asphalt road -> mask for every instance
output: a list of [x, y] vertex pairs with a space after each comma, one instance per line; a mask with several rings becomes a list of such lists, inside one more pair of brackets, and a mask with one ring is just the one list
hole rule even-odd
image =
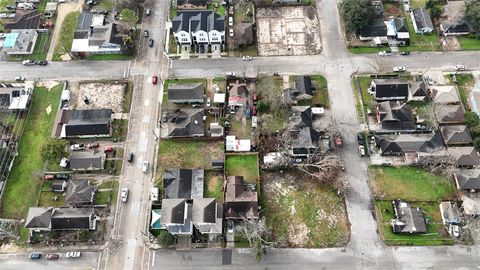
[[0, 254], [0, 269], [5, 270], [33, 269], [36, 270], [58, 270], [62, 269], [83, 270], [89, 270], [97, 268], [97, 264], [99, 253], [93, 252], [82, 252], [81, 258], [66, 258], [62, 255], [58, 260], [54, 260], [50, 261], [43, 258], [39, 260], [32, 260], [29, 258], [29, 254]]

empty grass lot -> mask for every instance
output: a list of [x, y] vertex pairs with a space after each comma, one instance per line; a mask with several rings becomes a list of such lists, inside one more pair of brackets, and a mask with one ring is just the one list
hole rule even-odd
[[458, 40], [463, 51], [464, 50], [480, 50], [480, 39], [478, 39], [474, 37], [457, 37]]
[[453, 182], [444, 177], [435, 175], [419, 168], [407, 166], [401, 167], [375, 166], [370, 166], [369, 171], [375, 197], [384, 200], [403, 199], [409, 201], [428, 201], [437, 202], [441, 200], [451, 198], [455, 191]]
[[377, 219], [379, 223], [380, 234], [387, 245], [413, 245], [417, 246], [444, 245], [453, 245], [453, 240], [449, 237], [445, 235], [444, 228], [440, 214], [438, 203], [434, 203], [422, 202], [412, 203], [412, 206], [421, 208], [427, 221], [427, 231], [425, 234], [417, 235], [408, 235], [394, 234], [389, 221], [394, 217], [394, 213], [391, 201], [376, 201], [375, 204]]
[[[60, 192], [52, 192], [51, 189], [52, 181], [44, 181], [41, 191], [41, 192], [38, 204], [39, 207], [49, 207], [47, 206], [54, 207], [59, 207], [64, 205], [64, 197], [62, 193]], [[56, 201], [53, 200], [54, 197], [58, 197]]]
[[[33, 97], [24, 132], [19, 144], [18, 155], [16, 158], [7, 184], [2, 203], [2, 217], [20, 219], [25, 217], [29, 207], [35, 206], [42, 186], [42, 176], [44, 164], [41, 158], [40, 151], [42, 145], [45, 140], [50, 137], [52, 127], [58, 107], [58, 103], [63, 85], [59, 85], [49, 90], [42, 87], [36, 87], [33, 94]], [[51, 112], [47, 114], [46, 108], [51, 106]]]
[[330, 106], [328, 91], [327, 81], [323, 76], [319, 75], [311, 75], [312, 82], [315, 88], [315, 91], [314, 96], [312, 100], [313, 104], [321, 104], [327, 108], [331, 107]]
[[258, 154], [246, 154], [244, 155], [226, 155], [225, 160], [225, 171], [227, 176], [243, 176], [245, 181], [245, 182], [249, 183], [256, 184], [259, 179], [259, 173]]
[[61, 29], [60, 36], [56, 45], [55, 44], [55, 49], [53, 55], [53, 60], [57, 61], [61, 60], [61, 55], [62, 55], [71, 50], [71, 48], [74, 36], [74, 33], [80, 13], [78, 12], [71, 12], [65, 16], [64, 20], [62, 24]]

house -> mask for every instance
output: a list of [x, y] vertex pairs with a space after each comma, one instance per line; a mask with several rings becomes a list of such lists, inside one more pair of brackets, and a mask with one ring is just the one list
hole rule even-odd
[[234, 82], [229, 84], [228, 97], [228, 106], [232, 107], [241, 107], [245, 108], [248, 104], [248, 98], [249, 92], [247, 88], [245, 83], [240, 83], [238, 79], [237, 81]]
[[234, 41], [239, 47], [252, 45], [255, 41], [256, 37], [255, 34], [254, 25], [255, 24], [251, 23], [240, 22], [235, 24], [234, 27], [235, 39]]
[[387, 28], [387, 37], [394, 39], [400, 42], [405, 44], [409, 42], [409, 33], [405, 18], [391, 18], [391, 19], [384, 22]]
[[462, 194], [460, 197], [462, 202], [462, 206], [464, 214], [470, 216], [476, 216], [480, 215], [480, 200], [477, 196], [473, 196], [475, 195], [471, 193], [469, 194]]
[[370, 24], [365, 28], [361, 29], [358, 35], [359, 40], [364, 41], [371, 41], [376, 45], [380, 45], [389, 43], [388, 42], [387, 31], [387, 27], [383, 21], [381, 20], [376, 20]]
[[462, 124], [464, 121], [465, 111], [462, 105], [461, 104], [455, 105], [444, 105], [440, 104], [435, 107], [435, 112], [437, 120], [439, 124]]
[[204, 186], [204, 169], [187, 169], [173, 168], [169, 168], [165, 170], [163, 176], [163, 187], [166, 200], [167, 199], [173, 199], [177, 198], [190, 199], [203, 198]]
[[448, 146], [461, 145], [469, 145], [473, 143], [473, 140], [468, 128], [466, 125], [449, 125], [440, 127], [440, 128], [444, 143]]
[[178, 109], [174, 111], [167, 114], [167, 121], [162, 125], [163, 129], [161, 137], [166, 138], [186, 138], [203, 137], [205, 134], [205, 111], [201, 108], [197, 109], [193, 108], [191, 109]]
[[29, 55], [33, 53], [37, 39], [38, 33], [36, 29], [13, 29], [10, 33], [6, 34], [5, 40], [3, 46], [3, 51], [8, 55]]
[[209, 1], [205, 0], [176, 0], [177, 10], [194, 10], [198, 9], [202, 10], [207, 9], [207, 5]]
[[205, 94], [204, 83], [178, 84], [173, 83], [168, 85], [168, 101], [175, 103], [185, 103], [189, 104], [194, 103], [204, 103], [204, 96]]
[[172, 22], [172, 31], [177, 45], [183, 45], [194, 46], [199, 50], [203, 49], [208, 52], [209, 45], [212, 51], [219, 51], [225, 43], [225, 17], [218, 14], [213, 11], [207, 10], [200, 11], [178, 11]]
[[93, 203], [95, 192], [95, 187], [91, 185], [89, 180], [70, 180], [66, 191], [65, 200], [65, 204], [71, 206], [78, 207], [89, 204]]
[[415, 76], [414, 80], [409, 82], [409, 92], [408, 101], [424, 101], [427, 96], [429, 95], [429, 91], [426, 83], [422, 75], [419, 76]]
[[425, 219], [423, 213], [421, 209], [417, 207], [411, 207], [407, 202], [400, 200], [392, 201], [393, 208], [395, 213], [394, 218], [390, 221], [391, 223], [393, 233], [402, 234], [419, 234], [426, 233], [427, 231]]
[[431, 33], [434, 31], [434, 27], [428, 11], [424, 8], [417, 8], [412, 10], [410, 14], [413, 24], [415, 32], [415, 33], [420, 34], [424, 34]]
[[222, 126], [218, 123], [210, 123], [209, 132], [210, 130], [210, 137], [217, 137], [215, 138], [223, 137], [224, 135], [224, 127]]
[[455, 87], [456, 86], [446, 85], [442, 85], [444, 86], [437, 85], [439, 86], [432, 86], [430, 89], [431, 98], [435, 104], [459, 104], [460, 102], [460, 98], [458, 92]]
[[56, 118], [54, 123], [54, 127], [52, 131], [52, 137], [57, 137], [69, 139], [82, 138], [110, 137], [112, 132], [111, 122], [112, 120], [112, 109], [80, 110], [68, 110], [62, 109], [57, 112]]
[[310, 76], [300, 76], [295, 80], [294, 85], [294, 95], [296, 100], [308, 100], [312, 99], [314, 94], [315, 88], [313, 84]]
[[96, 225], [97, 217], [93, 208], [63, 208], [41, 207], [30, 207], [28, 213], [24, 228], [28, 228], [32, 232], [63, 230], [76, 230], [81, 229], [96, 230]]
[[52, 181], [51, 190], [53, 192], [61, 192], [63, 193], [68, 185], [68, 182], [63, 180], [54, 180]]
[[471, 111], [475, 112], [480, 118], [480, 89], [474, 89], [470, 94], [468, 100], [468, 105]]
[[223, 204], [217, 203], [215, 198], [200, 198], [198, 199], [194, 199], [192, 203], [192, 220], [195, 227], [198, 232], [203, 235], [208, 235], [209, 241], [213, 242], [219, 239], [214, 239], [220, 237], [221, 237], [223, 229]]
[[371, 83], [371, 87], [374, 94], [375, 99], [377, 102], [386, 101], [404, 101], [408, 99], [409, 93], [409, 88], [408, 81], [401, 79], [374, 79]]
[[306, 127], [312, 127], [313, 121], [313, 116], [312, 107], [310, 106], [292, 106], [291, 109], [291, 114], [289, 120], [289, 129], [292, 131], [298, 131], [303, 128]]
[[403, 155], [407, 153], [428, 152], [437, 151], [444, 148], [443, 144], [442, 139], [439, 133], [435, 132], [434, 133], [418, 134], [405, 134], [383, 135], [375, 135], [374, 137], [376, 144], [380, 149], [382, 155]]
[[0, 109], [6, 110], [21, 111], [27, 110], [35, 88], [33, 81], [28, 81], [21, 83], [0, 83]]
[[445, 37], [450, 36], [457, 36], [468, 35], [475, 32], [474, 28], [473, 28], [467, 21], [463, 20], [458, 22], [447, 21], [443, 21], [440, 25], [440, 30], [441, 32]]
[[97, 14], [84, 12], [80, 14], [74, 35], [74, 37], [71, 48], [71, 52], [83, 56], [91, 54], [106, 54], [121, 53], [121, 48], [124, 43], [123, 38], [123, 34], [120, 33], [118, 24], [106, 22], [106, 17], [102, 14]]
[[71, 152], [69, 162], [71, 170], [76, 171], [95, 171], [104, 169], [105, 157], [105, 153], [98, 151], [75, 151]]
[[320, 138], [321, 134], [317, 131], [309, 127], [301, 128], [298, 134], [293, 134], [294, 137], [289, 154], [294, 157], [308, 157], [316, 152]]
[[191, 211], [192, 204], [188, 203], [186, 199], [162, 199], [162, 208], [160, 222], [163, 228], [166, 228], [170, 234], [174, 235], [185, 235], [190, 236], [193, 231], [193, 223], [191, 219]]
[[447, 148], [447, 151], [453, 159], [455, 163], [455, 165], [459, 167], [463, 167], [472, 168], [472, 167], [480, 165], [480, 158], [477, 152], [473, 146], [469, 147], [451, 147]]
[[225, 137], [225, 151], [230, 152], [249, 152], [251, 149], [251, 143], [250, 139], [236, 139], [236, 136], [232, 135], [230, 135]]
[[4, 24], [4, 28], [8, 30], [19, 29], [38, 29], [40, 25], [40, 21], [41, 15], [37, 10], [27, 10], [17, 9], [14, 18], [5, 20]]
[[480, 190], [480, 170], [478, 169], [463, 169], [465, 170], [460, 170], [454, 173], [454, 177], [457, 189], [459, 190], [472, 191], [476, 191]]
[[244, 178], [241, 176], [229, 176], [226, 180], [224, 187], [224, 210], [225, 212], [224, 217], [227, 219], [259, 219], [258, 206], [258, 197], [257, 192], [247, 188], [247, 187], [244, 183]]
[[442, 219], [444, 225], [456, 225], [461, 223], [462, 221], [459, 210], [453, 202], [447, 201], [445, 202], [441, 202], [439, 206]]
[[401, 103], [398, 101], [386, 101], [378, 104], [376, 117], [379, 124], [381, 124], [381, 129], [388, 130], [415, 130], [415, 121], [411, 110], [409, 106], [405, 103]]

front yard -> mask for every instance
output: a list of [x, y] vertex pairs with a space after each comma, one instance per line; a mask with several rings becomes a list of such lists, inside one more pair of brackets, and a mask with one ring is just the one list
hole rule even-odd
[[405, 13], [405, 17], [408, 25], [410, 38], [410, 45], [407, 47], [401, 48], [402, 51], [435, 51], [442, 50], [439, 40], [435, 31], [431, 34], [426, 34], [424, 35], [415, 33], [413, 24], [411, 18], [409, 14]]
[[369, 172], [375, 198], [383, 200], [403, 199], [409, 201], [425, 201], [436, 202], [447, 199], [452, 198], [454, 194], [455, 189], [452, 181], [445, 177], [435, 175], [417, 167], [406, 166], [402, 167], [376, 166], [369, 166]]
[[343, 200], [337, 194], [331, 187], [323, 186], [311, 180], [290, 172], [283, 173], [270, 173], [262, 174], [262, 185], [263, 203], [262, 208], [267, 219], [267, 223], [272, 233], [271, 237], [275, 240], [280, 240], [283, 247], [306, 248], [319, 248], [344, 246], [348, 243], [349, 237], [349, 225]]
[[379, 223], [380, 234], [387, 245], [412, 245], [419, 246], [442, 245], [453, 245], [453, 240], [448, 235], [443, 226], [438, 203], [420, 202], [412, 203], [412, 207], [420, 207], [424, 213], [427, 223], [427, 233], [420, 235], [412, 235], [394, 234], [389, 221], [394, 218], [394, 212], [391, 201], [376, 201], [375, 205], [377, 220]]
[[225, 156], [225, 172], [226, 176], [243, 176], [246, 183], [257, 184], [259, 177], [259, 167], [258, 154], [229, 154]]
[[457, 37], [458, 40], [463, 51], [464, 50], [480, 50], [480, 39], [479, 39], [472, 37]]
[[2, 204], [2, 217], [20, 219], [25, 217], [29, 207], [35, 206], [41, 189], [44, 163], [41, 157], [40, 150], [43, 143], [46, 139], [50, 137], [63, 85], [60, 84], [52, 89], [41, 87], [36, 87], [33, 94], [32, 103], [29, 111], [24, 133], [20, 141], [18, 151], [19, 153], [15, 160], [4, 194]]
[[45, 60], [46, 58], [50, 43], [50, 34], [48, 33], [38, 33], [37, 41], [36, 42], [35, 47], [31, 55], [23, 55], [11, 56], [10, 55], [9, 60], [13, 61], [34, 60]]
[[62, 60], [62, 55], [70, 51], [72, 44], [75, 30], [79, 16], [80, 12], [71, 12], [65, 16], [64, 20], [61, 27], [60, 37], [59, 38], [57, 44], [55, 44], [55, 48], [52, 59], [56, 61]]

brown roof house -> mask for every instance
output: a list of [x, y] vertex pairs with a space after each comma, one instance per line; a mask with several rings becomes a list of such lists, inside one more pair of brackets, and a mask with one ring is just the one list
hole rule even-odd
[[235, 41], [238, 46], [246, 46], [251, 45], [254, 43], [255, 39], [254, 24], [250, 23], [245, 23], [241, 22], [243, 23], [236, 23], [234, 26], [235, 37]]
[[451, 105], [444, 104], [440, 104], [435, 107], [435, 112], [437, 120], [439, 124], [461, 124], [464, 122], [465, 110], [463, 106], [461, 104]]
[[224, 205], [225, 215], [224, 215], [226, 219], [258, 219], [259, 215], [258, 210], [258, 199], [257, 192], [247, 189], [247, 187], [244, 183], [244, 180], [242, 176], [229, 176], [226, 180], [224, 188]]

